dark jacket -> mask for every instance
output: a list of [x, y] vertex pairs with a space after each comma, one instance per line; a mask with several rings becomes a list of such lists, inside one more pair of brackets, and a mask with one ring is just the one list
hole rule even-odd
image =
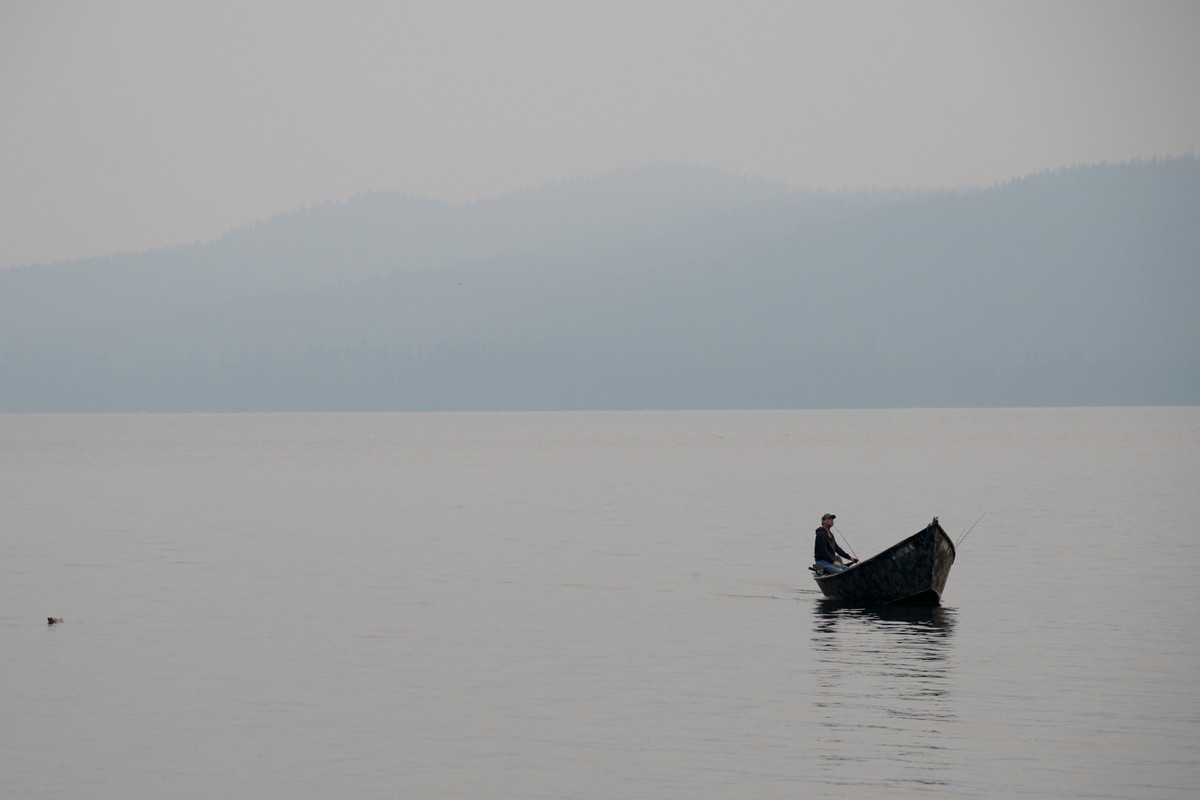
[[816, 537], [814, 551], [814, 561], [828, 561], [832, 563], [837, 560], [835, 553], [847, 558], [852, 558], [851, 554], [844, 551], [837, 543], [831, 530], [826, 530], [823, 525], [815, 530]]

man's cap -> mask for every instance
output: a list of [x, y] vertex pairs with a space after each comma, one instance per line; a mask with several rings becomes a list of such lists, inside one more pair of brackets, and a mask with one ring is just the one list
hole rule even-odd
[[836, 515], [831, 513], [827, 513], [822, 516], [822, 521], [826, 520], [827, 519], [835, 519]]

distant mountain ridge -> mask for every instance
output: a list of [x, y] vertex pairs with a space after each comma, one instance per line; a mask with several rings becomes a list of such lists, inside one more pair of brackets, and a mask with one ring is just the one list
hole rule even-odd
[[1200, 162], [1190, 157], [1046, 172], [977, 192], [814, 193], [683, 165], [659, 164], [471, 204], [453, 205], [392, 194], [375, 194], [286, 214], [202, 245], [0, 272], [0, 411], [183, 411], [714, 408], [1195, 404], [1200, 394]]

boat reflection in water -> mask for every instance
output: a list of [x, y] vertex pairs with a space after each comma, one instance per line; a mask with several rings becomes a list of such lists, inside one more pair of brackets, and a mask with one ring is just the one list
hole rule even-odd
[[953, 738], [957, 720], [952, 689], [952, 645], [956, 611], [941, 606], [849, 606], [824, 598], [814, 604], [812, 640], [816, 661], [818, 719], [824, 732], [817, 746], [823, 768], [818, 780], [835, 785], [915, 789], [944, 785], [943, 776], [953, 764]]

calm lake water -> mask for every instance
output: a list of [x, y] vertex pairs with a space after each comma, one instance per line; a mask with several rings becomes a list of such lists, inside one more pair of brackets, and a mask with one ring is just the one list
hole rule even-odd
[[[1197, 798], [1200, 782], [1200, 408], [525, 414], [0, 416], [0, 719], [0, 773], [4, 798], [675, 798], [679, 799], [929, 797]], [[808, 576], [814, 528], [827, 510], [857, 555], [868, 557], [938, 517], [955, 540], [986, 512], [959, 550], [941, 608], [903, 613], [828, 607]]]

